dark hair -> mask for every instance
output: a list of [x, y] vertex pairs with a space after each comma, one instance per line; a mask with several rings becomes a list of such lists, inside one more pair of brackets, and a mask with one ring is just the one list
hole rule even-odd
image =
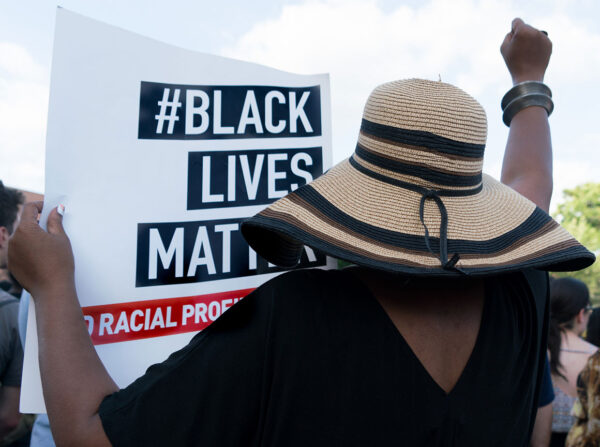
[[600, 346], [600, 308], [595, 308], [590, 316], [588, 322], [586, 338], [587, 341], [597, 346]]
[[24, 195], [18, 190], [6, 187], [3, 184], [0, 180], [0, 226], [6, 227], [9, 233], [12, 233], [14, 229], [13, 227], [18, 215], [19, 207], [24, 201]]
[[550, 279], [550, 323], [548, 339], [548, 347], [550, 355], [550, 368], [552, 373], [565, 378], [560, 371], [563, 367], [560, 361], [561, 335], [565, 330], [573, 328], [574, 320], [578, 313], [589, 305], [589, 292], [587, 286], [582, 281], [572, 278]]

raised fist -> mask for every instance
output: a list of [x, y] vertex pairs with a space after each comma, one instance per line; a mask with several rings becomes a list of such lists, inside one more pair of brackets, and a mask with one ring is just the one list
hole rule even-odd
[[512, 29], [506, 36], [501, 46], [501, 52], [512, 78], [514, 84], [529, 80], [542, 81], [549, 61], [552, 50], [552, 43], [545, 32], [540, 31], [533, 27], [525, 23], [519, 18], [515, 18], [512, 23]]

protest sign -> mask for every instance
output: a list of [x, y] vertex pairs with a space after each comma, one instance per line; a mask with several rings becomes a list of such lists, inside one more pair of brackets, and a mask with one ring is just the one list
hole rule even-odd
[[[184, 50], [142, 37], [59, 9], [57, 15], [46, 145], [46, 202], [40, 222], [44, 223], [50, 209], [60, 203], [66, 206], [64, 225], [72, 243], [76, 266], [76, 287], [92, 341], [112, 377], [120, 387], [128, 385], [150, 365], [163, 360], [257, 286], [281, 272], [251, 251], [240, 234], [240, 221], [321, 174], [331, 164], [330, 96], [328, 75], [296, 75], [254, 64]], [[37, 338], [34, 306], [29, 309], [21, 407], [23, 412], [44, 412], [37, 358]], [[333, 262], [307, 248], [300, 266], [325, 267]]]

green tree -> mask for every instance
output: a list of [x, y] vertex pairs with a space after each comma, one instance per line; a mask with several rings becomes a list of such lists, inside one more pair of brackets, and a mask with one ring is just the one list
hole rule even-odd
[[[563, 191], [564, 202], [558, 205], [557, 210], [554, 216], [572, 235], [598, 257], [600, 257], [600, 183], [586, 183], [571, 189]], [[584, 281], [590, 289], [592, 300], [595, 304], [600, 304], [600, 261], [597, 260], [593, 265], [582, 271], [556, 274], [556, 276], [570, 276]]]

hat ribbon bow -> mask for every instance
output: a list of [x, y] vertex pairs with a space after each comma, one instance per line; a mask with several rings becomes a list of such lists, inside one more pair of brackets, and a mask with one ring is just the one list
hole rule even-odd
[[448, 260], [447, 235], [448, 218], [446, 208], [443, 202], [437, 193], [431, 190], [428, 190], [423, 193], [420, 203], [419, 216], [420, 214], [420, 220], [425, 230], [425, 243], [429, 252], [435, 255], [436, 254], [431, 247], [429, 239], [429, 232], [424, 220], [424, 211], [425, 203], [428, 199], [432, 199], [436, 204], [440, 212], [441, 217], [440, 232], [440, 247], [439, 256], [442, 267], [445, 270], [456, 270], [465, 273], [465, 272], [455, 266], [460, 257], [458, 253], [456, 253]]

